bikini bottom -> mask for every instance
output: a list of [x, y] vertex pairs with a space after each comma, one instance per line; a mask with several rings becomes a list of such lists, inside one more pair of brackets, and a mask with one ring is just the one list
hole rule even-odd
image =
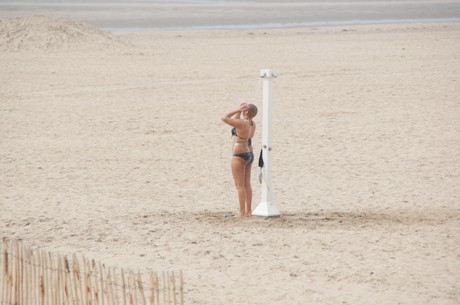
[[239, 157], [246, 161], [246, 163], [247, 165], [252, 163], [254, 159], [254, 157], [253, 152], [245, 152], [247, 153], [233, 154], [233, 156]]

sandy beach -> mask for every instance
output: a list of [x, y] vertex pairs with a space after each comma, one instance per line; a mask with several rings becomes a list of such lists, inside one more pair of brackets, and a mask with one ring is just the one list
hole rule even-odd
[[[32, 17], [24, 19], [0, 18], [0, 235], [40, 248], [59, 253], [84, 255], [111, 265], [142, 271], [180, 270], [184, 271], [186, 304], [364, 304], [458, 304], [460, 300], [460, 78], [460, 23], [405, 24], [252, 30], [158, 31], [135, 33], [110, 33], [67, 19]], [[278, 218], [224, 218], [224, 214], [236, 214], [239, 207], [230, 171], [231, 143], [230, 128], [220, 121], [221, 116], [244, 100], [262, 107], [259, 71], [267, 67], [277, 70], [281, 75], [273, 82], [273, 198], [282, 216]], [[254, 206], [260, 201], [257, 164], [253, 166]], [[255, 150], [260, 150], [262, 117], [256, 116], [259, 134], [254, 140]]]

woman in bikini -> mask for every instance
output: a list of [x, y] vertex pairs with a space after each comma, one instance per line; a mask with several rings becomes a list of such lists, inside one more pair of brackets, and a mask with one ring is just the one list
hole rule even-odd
[[254, 158], [251, 140], [253, 137], [255, 132], [256, 126], [252, 119], [257, 115], [257, 107], [252, 104], [242, 103], [239, 108], [225, 115], [222, 119], [225, 123], [233, 127], [232, 131], [233, 139], [233, 149], [232, 147], [233, 156], [231, 162], [232, 173], [238, 193], [238, 197], [240, 209], [240, 216], [244, 216], [248, 217], [252, 216], [252, 210], [251, 206], [252, 202], [251, 172], [251, 168]]

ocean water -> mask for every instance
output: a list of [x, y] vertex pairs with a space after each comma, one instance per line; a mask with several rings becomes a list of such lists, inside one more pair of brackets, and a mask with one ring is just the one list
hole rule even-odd
[[247, 29], [337, 25], [418, 22], [460, 22], [460, 0], [322, 0], [289, 0], [285, 1], [273, 0], [137, 0], [130, 1], [124, 0], [77, 0], [73, 1], [47, 0], [43, 1], [31, 0], [0, 0], [0, 16], [15, 16], [44, 15], [69, 17], [91, 23], [101, 28], [112, 31], [135, 31], [165, 29]]

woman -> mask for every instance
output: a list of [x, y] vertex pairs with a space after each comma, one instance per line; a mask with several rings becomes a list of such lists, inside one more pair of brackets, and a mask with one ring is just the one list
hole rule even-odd
[[252, 210], [251, 206], [252, 202], [251, 173], [251, 168], [254, 158], [251, 142], [255, 132], [256, 126], [252, 119], [257, 115], [257, 107], [252, 104], [242, 103], [239, 108], [225, 115], [222, 119], [225, 123], [234, 127], [232, 130], [233, 140], [233, 146], [232, 151], [233, 155], [231, 163], [232, 173], [238, 193], [238, 197], [240, 209], [240, 216], [244, 216], [248, 217], [252, 216]]

